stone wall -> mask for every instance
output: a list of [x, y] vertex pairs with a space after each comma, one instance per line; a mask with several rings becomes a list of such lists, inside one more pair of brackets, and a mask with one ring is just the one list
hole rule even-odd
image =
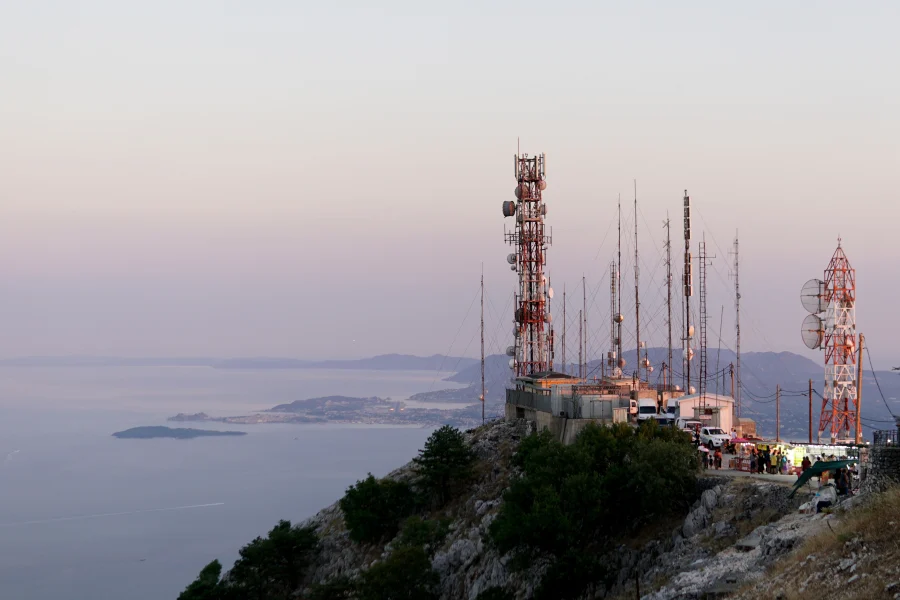
[[869, 451], [869, 458], [864, 467], [862, 486], [868, 490], [881, 490], [892, 484], [900, 483], [900, 447], [894, 446], [874, 446]]

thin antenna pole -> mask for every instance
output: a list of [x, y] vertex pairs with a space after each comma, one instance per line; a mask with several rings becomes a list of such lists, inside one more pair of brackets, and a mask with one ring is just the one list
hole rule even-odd
[[671, 372], [673, 356], [672, 319], [672, 288], [671, 255], [670, 224], [667, 211], [667, 218], [665, 223], [666, 233], [666, 266], [667, 272], [666, 276], [667, 286], [667, 314], [668, 336], [668, 349], [667, 360], [668, 380], [667, 385], [671, 385], [672, 374]]
[[486, 399], [485, 376], [485, 355], [484, 332], [484, 286], [483, 263], [482, 263], [481, 286], [481, 382], [482, 392], [481, 396], [482, 410], [482, 423], [485, 424], [485, 405]]
[[566, 331], [567, 327], [566, 312], [566, 287], [564, 282], [563, 303], [563, 319], [562, 342], [562, 353], [563, 373], [567, 374], [566, 345]]
[[735, 287], [736, 319], [735, 323], [736, 331], [736, 366], [737, 388], [737, 396], [738, 416], [741, 417], [742, 403], [741, 363], [740, 324], [740, 301], [741, 297], [739, 285], [739, 249], [738, 232], [736, 231], [734, 246], [735, 256]]
[[[617, 263], [618, 285], [618, 314], [622, 315], [622, 285], [621, 268], [622, 264], [621, 251], [622, 243], [621, 220], [621, 198], [619, 194], [618, 199], [618, 254]], [[620, 364], [624, 358], [622, 351], [622, 321], [620, 320], [617, 327], [617, 354]]]
[[[719, 374], [719, 368], [721, 352], [722, 335], [722, 331], [724, 314], [724, 306], [722, 304], [720, 314], [719, 341], [717, 354], [716, 369], [716, 373]], [[719, 390], [719, 380], [717, 374], [716, 381], [716, 393], [718, 396]], [[723, 380], [723, 394], [724, 392], [724, 378]]]
[[638, 378], [640, 382], [642, 363], [640, 353], [641, 349], [640, 330], [640, 312], [639, 289], [639, 264], [638, 231], [637, 201], [636, 190], [636, 180], [634, 180], [634, 208], [635, 230], [635, 238], [634, 242], [635, 248], [635, 262], [634, 266], [635, 282], [635, 306], [637, 358], [637, 366]]
[[583, 332], [582, 311], [579, 311], [579, 378], [583, 378], [583, 353], [582, 355], [583, 347]]
[[861, 442], [862, 437], [861, 426], [861, 405], [863, 382], [863, 362], [865, 346], [865, 337], [861, 332], [859, 335], [858, 360], [857, 389], [857, 397], [855, 421], [855, 442], [858, 446]]
[[582, 378], [587, 378], [587, 367], [588, 355], [587, 351], [588, 335], [587, 322], [586, 299], [586, 279], [583, 274], [583, 311], [582, 313], [583, 317], [584, 337], [583, 335], [584, 352], [583, 356], [584, 358], [584, 362]]
[[776, 387], [776, 442], [780, 442], [780, 405], [781, 387], [779, 383]]
[[690, 355], [691, 351], [690, 298], [692, 295], [692, 265], [690, 249], [691, 230], [690, 219], [690, 198], [685, 189], [684, 194], [684, 236], [685, 248], [683, 277], [684, 275], [683, 296], [684, 310], [685, 356], [686, 392], [690, 394], [691, 378], [691, 367]]

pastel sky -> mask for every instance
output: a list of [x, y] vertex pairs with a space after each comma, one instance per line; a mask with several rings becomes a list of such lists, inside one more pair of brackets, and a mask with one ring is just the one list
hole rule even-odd
[[744, 350], [792, 350], [822, 360], [801, 345], [799, 287], [824, 269], [840, 236], [859, 277], [859, 326], [882, 365], [899, 363], [897, 193], [900, 188], [900, 4], [893, 2], [476, 2], [100, 1], [3, 1], [0, 10], [0, 356], [68, 354], [355, 357], [387, 352], [476, 354], [477, 305], [465, 320], [483, 265], [488, 293], [489, 352], [508, 344], [512, 316], [504, 310], [516, 282], [506, 264], [501, 201], [513, 199], [513, 152], [548, 153], [548, 223], [554, 227], [549, 269], [554, 288], [575, 289], [587, 277], [593, 345], [599, 355], [607, 338], [607, 295], [617, 193], [630, 204], [636, 178], [641, 212], [642, 290], [651, 344], [662, 345], [662, 221], [670, 212], [678, 257], [682, 190], [689, 189], [696, 211], [695, 242], [705, 228], [711, 254], [710, 321], [716, 329], [724, 305], [723, 345], [733, 345], [728, 249], [741, 231]]

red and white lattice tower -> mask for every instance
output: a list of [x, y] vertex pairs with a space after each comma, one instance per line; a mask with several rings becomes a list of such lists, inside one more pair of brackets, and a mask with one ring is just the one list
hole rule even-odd
[[830, 443], [855, 439], [856, 432], [856, 417], [858, 409], [857, 368], [857, 342], [855, 308], [856, 296], [855, 272], [841, 247], [840, 238], [837, 248], [825, 272], [822, 301], [826, 308], [825, 313], [823, 346], [825, 351], [825, 385], [819, 425], [819, 436], [830, 429]]
[[542, 199], [542, 193], [546, 188], [544, 155], [532, 157], [516, 154], [515, 159], [515, 175], [517, 182], [515, 193], [518, 203], [511, 201], [502, 203], [504, 217], [515, 217], [515, 230], [505, 232], [505, 240], [515, 248], [515, 252], [507, 257], [512, 269], [518, 272], [519, 284], [514, 304], [515, 344], [506, 350], [514, 358], [510, 361], [516, 377], [552, 370], [553, 360], [553, 334], [550, 324], [549, 300], [553, 295], [544, 272], [547, 248], [551, 243], [551, 237], [545, 231], [546, 206]]

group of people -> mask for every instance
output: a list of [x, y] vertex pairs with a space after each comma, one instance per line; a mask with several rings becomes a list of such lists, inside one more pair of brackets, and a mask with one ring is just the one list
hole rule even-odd
[[723, 456], [721, 447], [711, 447], [711, 445], [705, 445], [701, 444], [705, 451], [701, 451], [701, 463], [704, 469], [713, 468], [717, 470], [722, 469], [722, 458]]
[[750, 460], [750, 473], [754, 472], [760, 474], [789, 474], [790, 464], [786, 455], [779, 449], [771, 451], [767, 448], [760, 451], [755, 446], [751, 449]]

